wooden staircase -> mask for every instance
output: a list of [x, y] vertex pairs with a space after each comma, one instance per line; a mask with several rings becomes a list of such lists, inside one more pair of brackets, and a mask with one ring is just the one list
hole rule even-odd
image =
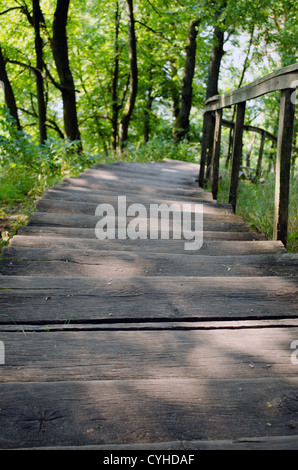
[[[198, 165], [165, 159], [151, 164], [119, 162], [112, 165], [98, 165], [75, 178], [68, 178], [44, 194], [26, 227], [22, 227], [9, 246], [3, 249], [0, 261], [0, 340], [5, 347], [5, 363], [0, 366], [0, 448], [131, 449], [195, 450], [208, 449], [298, 449], [298, 369], [295, 352], [298, 347], [297, 273], [298, 255], [288, 253], [281, 242], [274, 242], [255, 232], [226, 205], [221, 205], [197, 186]], [[204, 242], [201, 250], [185, 252], [183, 239], [132, 239], [98, 240], [95, 235], [96, 207], [101, 203], [117, 205], [118, 195], [126, 196], [128, 204], [192, 203], [204, 205]]]

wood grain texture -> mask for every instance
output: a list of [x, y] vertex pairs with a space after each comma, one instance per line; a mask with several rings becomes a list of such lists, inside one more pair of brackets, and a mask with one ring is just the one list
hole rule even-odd
[[[221, 205], [197, 187], [198, 165], [166, 160], [152, 164], [118, 162], [112, 165], [99, 165], [50, 189], [39, 202], [26, 227], [21, 227], [9, 246], [2, 250], [0, 261], [0, 340], [5, 347], [5, 363], [0, 365], [0, 449], [138, 450], [159, 449], [196, 451], [206, 449], [298, 449], [297, 363], [296, 342], [298, 338], [298, 256], [287, 252], [281, 241], [271, 241], [251, 230], [248, 224], [233, 214], [229, 204]], [[184, 240], [98, 240], [95, 235], [95, 208], [100, 203], [116, 204], [118, 195], [127, 195], [127, 204], [138, 202], [149, 208], [151, 203], [204, 203], [204, 242], [201, 250], [185, 252]]]
[[2, 280], [0, 299], [3, 313], [0, 319], [0, 323], [6, 323], [10, 317], [15, 323], [32, 322], [82, 322], [116, 320], [126, 321], [174, 319], [178, 321], [182, 319], [212, 319], [280, 318], [285, 310], [288, 318], [297, 316], [298, 300], [298, 291], [297, 278], [262, 277], [262, 282], [253, 277], [164, 277], [160, 278], [150, 277], [133, 277], [126, 279], [116, 277], [108, 279], [78, 278], [5, 276]]
[[298, 338], [298, 327], [286, 329], [282, 327], [262, 328], [255, 327], [246, 329], [176, 330], [134, 331], [87, 331], [48, 331], [1, 333], [1, 338], [6, 347], [6, 367], [1, 370], [1, 382], [49, 382], [53, 381], [154, 379], [158, 380], [171, 378], [224, 379], [291, 378], [297, 377], [297, 365], [291, 362], [292, 349], [290, 344]]
[[8, 448], [61, 445], [68, 446], [98, 444], [122, 444], [190, 440], [220, 440], [224, 435], [226, 439], [236, 439], [244, 436], [248, 438], [268, 436], [297, 436], [297, 430], [292, 428], [297, 421], [297, 378], [278, 379], [264, 378], [253, 380], [248, 380], [184, 378], [131, 380], [110, 380], [15, 383], [0, 383], [0, 428], [5, 431], [0, 434], [0, 448]]
[[[45, 248], [61, 248], [78, 249], [84, 251], [92, 250], [105, 251], [122, 251], [168, 253], [176, 253], [185, 254], [185, 240], [151, 240], [153, 239], [142, 240], [138, 239], [134, 240], [109, 240], [87, 239], [63, 236], [60, 236], [60, 231], [58, 238], [56, 230], [43, 236], [33, 235], [31, 236], [17, 235], [12, 239], [11, 246]], [[195, 256], [208, 255], [212, 256], [223, 255], [253, 255], [270, 254], [287, 253], [282, 242], [245, 240], [238, 242], [232, 238], [231, 240], [213, 241], [204, 239], [202, 247], [198, 250], [189, 251], [189, 256]], [[224, 229], [223, 223], [216, 228]]]
[[298, 64], [292, 64], [269, 74], [254, 81], [248, 85], [244, 86], [224, 95], [219, 95], [209, 98], [206, 103], [204, 110], [208, 112], [240, 103], [241, 102], [256, 98], [272, 91], [282, 90], [287, 88], [291, 88], [293, 83], [298, 77]]
[[195, 256], [185, 254], [123, 251], [107, 251], [70, 249], [66, 248], [31, 248], [10, 246], [3, 249], [0, 261], [0, 275], [50, 276], [79, 277], [103, 277], [156, 276], [198, 276], [203, 277], [226, 276], [230, 277], [249, 276], [296, 276], [298, 272], [298, 261], [296, 256], [291, 254], [261, 255], [221, 255], [215, 256], [201, 255], [199, 259]]

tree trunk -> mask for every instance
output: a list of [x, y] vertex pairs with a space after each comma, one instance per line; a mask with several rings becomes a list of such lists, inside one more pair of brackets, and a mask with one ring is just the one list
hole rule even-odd
[[9, 111], [11, 116], [15, 119], [18, 130], [22, 130], [18, 115], [18, 111], [13, 90], [8, 77], [6, 70], [6, 63], [2, 52], [1, 45], [0, 48], [0, 81], [2, 82], [4, 90], [4, 95], [6, 106]]
[[130, 72], [129, 95], [125, 106], [122, 115], [119, 126], [119, 145], [120, 151], [124, 149], [127, 140], [128, 134], [128, 129], [130, 121], [133, 111], [137, 94], [138, 82], [137, 52], [136, 42], [135, 27], [135, 23], [133, 9], [133, 0], [126, 0], [127, 9], [128, 17], [128, 28], [129, 48], [130, 68]]
[[180, 110], [174, 125], [173, 133], [175, 141], [180, 141], [186, 136], [189, 130], [189, 118], [192, 102], [192, 85], [195, 68], [196, 52], [196, 43], [198, 20], [192, 20], [189, 27], [187, 41], [184, 74], [182, 81], [181, 97], [180, 102]]
[[[216, 24], [214, 29], [213, 46], [210, 57], [208, 73], [206, 96], [206, 100], [211, 97], [218, 94], [218, 83], [221, 60], [224, 53], [223, 47], [224, 41], [224, 32], [217, 24], [218, 19], [226, 5], [226, 3], [216, 12], [215, 16]], [[199, 185], [204, 187], [205, 179], [205, 165], [207, 165], [206, 176], [207, 181], [209, 178], [211, 161], [212, 159], [213, 137], [214, 133], [214, 127], [215, 121], [212, 113], [205, 113], [203, 123], [203, 132], [200, 167], [199, 178]]]
[[[246, 71], [249, 67], [250, 63], [250, 59], [249, 57], [251, 49], [253, 42], [255, 26], [254, 24], [251, 31], [249, 44], [244, 63], [240, 79], [237, 88], [241, 87], [244, 80], [245, 73]], [[232, 148], [233, 140], [233, 128], [230, 128], [229, 134], [229, 138], [228, 151], [226, 160], [225, 167], [228, 168], [231, 157]], [[235, 106], [234, 105], [232, 117], [232, 122], [234, 122], [236, 110]]]
[[118, 126], [119, 105], [118, 100], [118, 89], [119, 67], [119, 31], [120, 19], [119, 4], [118, 0], [116, 0], [115, 23], [115, 51], [114, 66], [114, 70], [112, 80], [112, 143], [113, 149], [115, 152], [117, 148]]
[[64, 126], [65, 135], [68, 139], [80, 141], [80, 133], [78, 125], [76, 104], [76, 100], [74, 82], [69, 63], [67, 35], [66, 31], [68, 10], [69, 6], [69, 0], [57, 0], [56, 9], [54, 14], [53, 29], [53, 37], [52, 46], [53, 54], [57, 70], [59, 76], [63, 102]]
[[33, 23], [35, 34], [35, 40], [36, 62], [36, 70], [35, 74], [36, 78], [37, 93], [38, 105], [38, 113], [39, 127], [40, 141], [42, 145], [47, 139], [46, 120], [46, 106], [44, 92], [44, 81], [42, 73], [44, 67], [43, 60], [43, 42], [40, 33], [40, 23], [42, 20], [42, 16], [40, 8], [39, 0], [32, 0], [33, 12]]

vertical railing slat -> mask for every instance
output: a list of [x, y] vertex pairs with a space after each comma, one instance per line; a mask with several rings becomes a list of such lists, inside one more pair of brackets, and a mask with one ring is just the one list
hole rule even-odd
[[289, 190], [290, 188], [290, 177], [291, 155], [294, 122], [295, 100], [295, 90], [291, 89], [286, 89], [281, 91], [279, 121], [276, 162], [275, 206], [273, 237], [274, 240], [281, 240], [285, 246], [287, 242], [288, 220]]
[[221, 109], [216, 111], [215, 127], [214, 132], [213, 157], [213, 163], [211, 183], [211, 187], [212, 191], [213, 199], [217, 199], [218, 185], [219, 166], [220, 154], [221, 133], [222, 115], [223, 110]]
[[243, 131], [245, 112], [246, 103], [245, 101], [238, 104], [237, 107], [236, 118], [234, 130], [233, 146], [232, 155], [232, 163], [230, 184], [229, 197], [229, 202], [232, 206], [234, 211], [236, 210], [237, 192], [239, 176], [239, 173], [242, 155], [242, 143]]
[[266, 136], [265, 131], [262, 131], [261, 136], [261, 141], [260, 145], [258, 158], [256, 172], [256, 178], [257, 180], [260, 176], [262, 171], [262, 163], [264, 148], [265, 140]]
[[199, 186], [204, 188], [205, 184], [205, 170], [206, 164], [209, 160], [208, 155], [212, 148], [213, 128], [213, 117], [212, 112], [207, 112], [204, 117], [203, 128], [202, 142], [201, 153], [200, 168], [198, 178]]

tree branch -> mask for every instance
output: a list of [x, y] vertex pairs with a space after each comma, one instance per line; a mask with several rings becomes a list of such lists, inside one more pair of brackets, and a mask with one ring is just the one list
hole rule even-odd
[[20, 9], [20, 10], [24, 8], [20, 6], [16, 7], [14, 7], [8, 8], [9, 9], [2, 11], [4, 12], [0, 12], [0, 15], [3, 15], [13, 10], [15, 10]]

